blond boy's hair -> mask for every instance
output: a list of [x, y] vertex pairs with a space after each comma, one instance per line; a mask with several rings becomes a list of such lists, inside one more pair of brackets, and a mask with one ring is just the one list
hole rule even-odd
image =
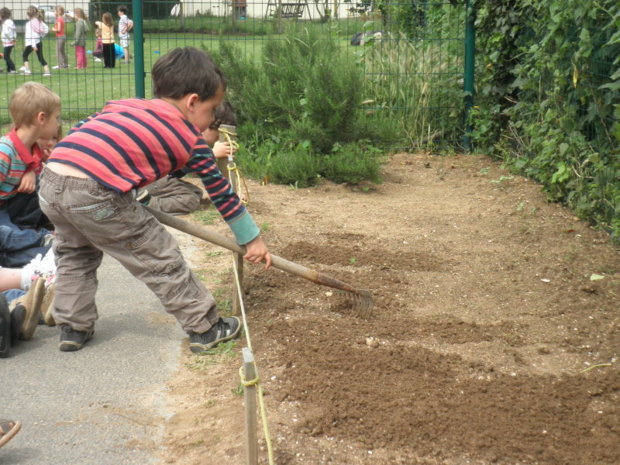
[[26, 82], [20, 86], [12, 93], [9, 103], [9, 111], [15, 128], [32, 125], [34, 123], [36, 115], [41, 111], [47, 116], [51, 115], [61, 107], [61, 101], [58, 95], [42, 84], [35, 82]]

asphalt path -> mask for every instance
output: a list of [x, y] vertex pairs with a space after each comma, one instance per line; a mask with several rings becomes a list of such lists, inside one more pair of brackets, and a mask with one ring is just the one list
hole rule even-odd
[[0, 464], [39, 465], [144, 465], [158, 462], [154, 452], [163, 433], [163, 420], [170, 415], [165, 403], [165, 383], [177, 366], [184, 333], [173, 318], [166, 314], [158, 300], [144, 284], [134, 278], [113, 259], [106, 257], [99, 271], [99, 288], [97, 299], [99, 314], [94, 337], [78, 352], [60, 352], [58, 348], [59, 329], [39, 325], [31, 341], [23, 341], [14, 347], [9, 358], [0, 360], [0, 418], [19, 420], [22, 424], [22, 431], [0, 450]]

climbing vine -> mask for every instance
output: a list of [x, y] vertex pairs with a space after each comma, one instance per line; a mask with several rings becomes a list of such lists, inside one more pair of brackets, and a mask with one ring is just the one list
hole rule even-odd
[[565, 202], [579, 215], [608, 230], [616, 240], [620, 240], [620, 5], [616, 0], [477, 0], [477, 103], [472, 115], [473, 135], [478, 148], [489, 151], [513, 169], [541, 182], [551, 199]]

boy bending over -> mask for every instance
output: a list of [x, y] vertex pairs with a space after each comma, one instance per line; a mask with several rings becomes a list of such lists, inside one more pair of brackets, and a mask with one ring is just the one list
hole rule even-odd
[[190, 347], [193, 352], [200, 352], [237, 336], [240, 330], [240, 321], [237, 317], [220, 318], [212, 295], [192, 273], [181, 254], [174, 237], [134, 199], [136, 190], [183, 167], [197, 173], [212, 201], [233, 232], [238, 243], [246, 246], [246, 259], [253, 263], [265, 262], [268, 268], [271, 264], [271, 257], [254, 221], [217, 167], [214, 156], [201, 134], [214, 120], [213, 112], [223, 99], [226, 85], [223, 75], [206, 53], [193, 47], [176, 48], [158, 60], [152, 71], [154, 100], [130, 99], [108, 103], [102, 111], [81, 122], [54, 149], [43, 172], [40, 191], [41, 207], [56, 227], [54, 249], [58, 266], [53, 318], [60, 327], [60, 351], [76, 351], [91, 338], [98, 315], [95, 300], [97, 285], [96, 273], [104, 251], [115, 258], [158, 296], [166, 311], [174, 315], [190, 338]]
[[[186, 174], [185, 170], [180, 170], [160, 179], [138, 193], [137, 198], [143, 204], [169, 214], [178, 215], [188, 214], [198, 209], [202, 201], [204, 190], [181, 178]], [[234, 155], [236, 149], [227, 142], [220, 142], [218, 129], [221, 124], [236, 126], [236, 118], [231, 104], [224, 100], [214, 111], [214, 120], [203, 133], [203, 137], [211, 149], [218, 163], [218, 167], [227, 178], [226, 161], [228, 157]]]

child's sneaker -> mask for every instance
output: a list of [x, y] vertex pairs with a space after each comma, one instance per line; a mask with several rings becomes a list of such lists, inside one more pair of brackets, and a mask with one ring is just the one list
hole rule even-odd
[[26, 71], [26, 67], [25, 66], [21, 66], [19, 69], [20, 72], [22, 72]]
[[57, 65], [55, 66], [54, 66], [51, 68], [56, 70], [61, 68]]
[[94, 60], [96, 62], [101, 62], [103, 61], [99, 58], [95, 57]]
[[32, 72], [29, 70], [25, 70], [20, 73], [23, 75], [32, 75]]
[[238, 317], [228, 317], [226, 318], [220, 318], [206, 333], [197, 333], [191, 332], [189, 333], [190, 339], [190, 350], [195, 353], [199, 353], [207, 350], [222, 342], [235, 338], [239, 334], [241, 327], [241, 323]]
[[11, 302], [12, 308], [21, 305], [24, 307], [25, 313], [19, 332], [19, 337], [23, 340], [30, 340], [34, 333], [38, 324], [41, 306], [42, 301], [45, 293], [45, 283], [44, 279], [40, 278], [33, 282], [31, 288], [27, 293]]
[[85, 343], [92, 338], [94, 332], [93, 330], [83, 331], [74, 330], [68, 325], [61, 325], [60, 342], [59, 347], [60, 351], [76, 351], [82, 348]]
[[42, 317], [46, 325], [51, 327], [56, 325], [52, 312], [52, 304], [54, 299], [55, 293], [55, 288], [56, 286], [54, 282], [53, 284], [46, 288], [44, 296], [41, 304], [40, 311]]

